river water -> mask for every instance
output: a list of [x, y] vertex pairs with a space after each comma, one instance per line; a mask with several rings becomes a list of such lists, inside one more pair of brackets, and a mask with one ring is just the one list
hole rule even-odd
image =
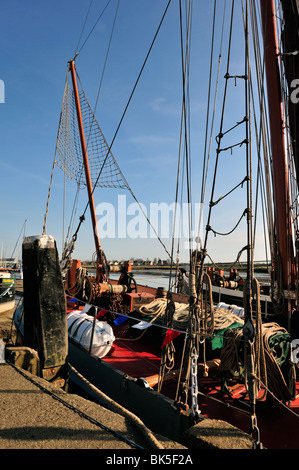
[[[169, 285], [169, 281], [170, 271], [164, 270], [145, 270], [143, 271], [139, 270], [134, 272], [133, 270], [134, 278], [138, 284], [155, 288], [162, 287], [168, 291]], [[118, 279], [121, 273], [110, 273], [110, 279]], [[172, 273], [172, 280], [171, 285], [173, 285], [175, 278], [175, 273]]]
[[[169, 290], [169, 281], [170, 271], [166, 270], [152, 269], [150, 270], [143, 270], [133, 271], [134, 277], [137, 283], [141, 285], [157, 288], [162, 286], [165, 290]], [[261, 282], [269, 282], [270, 280], [268, 273], [256, 273], [256, 278]], [[118, 272], [113, 272], [109, 274], [111, 279], [119, 279], [120, 273]], [[172, 272], [171, 286], [173, 286], [175, 281], [175, 272]], [[239, 272], [239, 275], [244, 279], [246, 279], [246, 272]], [[225, 271], [225, 276], [228, 275]]]

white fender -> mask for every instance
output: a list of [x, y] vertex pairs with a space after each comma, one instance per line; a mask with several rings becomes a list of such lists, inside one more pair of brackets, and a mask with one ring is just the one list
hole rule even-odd
[[90, 344], [92, 336], [93, 324], [95, 320], [91, 353], [91, 354], [100, 358], [108, 354], [112, 346], [115, 339], [111, 326], [104, 322], [96, 320], [91, 316], [79, 311], [72, 311], [67, 316], [68, 333], [69, 337], [79, 344], [85, 349], [89, 351], [90, 349]]

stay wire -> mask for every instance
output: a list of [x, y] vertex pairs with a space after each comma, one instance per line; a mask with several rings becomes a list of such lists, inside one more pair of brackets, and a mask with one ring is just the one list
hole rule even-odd
[[118, 1], [115, 14], [113, 23], [110, 37], [106, 55], [103, 68], [102, 74], [96, 99], [94, 110], [94, 114], [95, 114], [98, 103], [100, 93], [105, 72], [108, 58], [110, 50], [112, 40], [116, 22], [118, 12], [119, 8], [120, 0], [118, 0]]
[[[172, 240], [171, 257], [171, 261], [169, 281], [169, 292], [171, 283], [173, 264], [174, 242], [175, 234], [177, 219], [177, 208], [178, 198], [180, 179], [181, 157], [182, 143], [182, 139], [184, 116], [184, 103], [182, 103], [181, 116], [180, 132], [179, 149], [178, 161], [177, 172], [177, 179], [175, 197], [175, 207], [174, 216], [173, 231]], [[186, 51], [184, 65], [186, 74], [187, 69], [189, 66], [189, 55], [187, 52], [189, 49], [189, 44], [191, 32], [192, 12], [192, 3], [190, 0], [189, 5], [188, 13], [186, 10], [186, 32]], [[178, 261], [179, 245], [177, 248], [177, 256], [176, 265], [178, 265]], [[178, 239], [180, 239], [180, 235], [179, 233]], [[181, 194], [181, 201], [182, 199], [182, 192]], [[187, 11], [187, 5], [186, 8]]]
[[[104, 76], [107, 63], [111, 44], [115, 26], [120, 0], [118, 0], [118, 2], [111, 32], [108, 46], [105, 59], [103, 68], [99, 85], [92, 117], [92, 122], [90, 126], [90, 130], [87, 139], [87, 150], [88, 150], [92, 129], [93, 122], [95, 122], [95, 115], [98, 103], [100, 93]], [[88, 12], [85, 21], [77, 47], [76, 52], [78, 49], [79, 44], [82, 36], [85, 24], [86, 23], [89, 12], [91, 5], [92, 4], [90, 4]], [[80, 176], [80, 178], [83, 172], [83, 161], [81, 165]], [[100, 15], [100, 16], [97, 21], [98, 23], [98, 21], [104, 12], [108, 4], [107, 4], [105, 8]], [[80, 79], [77, 73], [77, 78], [79, 79], [82, 90], [83, 88]], [[78, 52], [77, 51], [74, 57], [76, 57], [80, 53]], [[91, 0], [91, 2], [92, 3], [93, 0]]]
[[76, 54], [78, 50], [80, 42], [82, 38], [82, 37], [85, 27], [90, 11], [93, 1], [94, 0], [91, 0], [89, 6], [85, 19], [81, 32], [76, 48], [75, 53]]
[[15, 252], [20, 238], [24, 228], [26, 224], [27, 220], [25, 220], [23, 224], [19, 235], [16, 243], [13, 250], [11, 256], [11, 260], [13, 257]]
[[215, 31], [216, 8], [217, 4], [217, 0], [214, 0], [213, 24], [212, 29], [211, 53], [210, 54], [210, 63], [209, 82], [207, 104], [206, 122], [205, 141], [204, 151], [203, 168], [203, 175], [201, 193], [201, 204], [204, 200], [204, 191], [206, 179], [205, 174], [206, 176], [207, 154], [207, 150], [208, 128], [208, 124], [210, 111], [211, 89], [212, 80], [213, 64], [213, 53], [214, 49]]
[[256, 235], [257, 227], [257, 219], [258, 209], [259, 193], [261, 196], [261, 201], [262, 215], [264, 235], [266, 262], [268, 267], [268, 255], [267, 242], [266, 231], [265, 208], [266, 201], [265, 190], [265, 184], [263, 176], [262, 168], [261, 155], [261, 139], [260, 135], [261, 129], [258, 133], [257, 116], [254, 101], [252, 82], [251, 83], [251, 90], [253, 111], [254, 119], [257, 148], [258, 163], [257, 170], [257, 181], [255, 201], [255, 214], [254, 227], [253, 246], [255, 246]]
[[215, 206], [216, 205], [222, 200], [229, 195], [238, 188], [238, 187], [243, 186], [244, 183], [248, 180], [248, 176], [245, 176], [241, 182], [239, 183], [233, 188], [224, 195], [218, 198], [217, 201], [213, 202], [212, 200], [210, 203], [211, 206]]
[[[79, 50], [76, 51], [76, 55], [78, 55], [82, 50], [85, 45], [93, 32], [99, 21], [102, 17], [107, 8], [111, 2], [111, 0], [108, 0], [107, 4], [105, 6], [99, 15], [94, 25], [91, 29], [89, 33], [85, 39], [82, 45]], [[83, 30], [82, 33], [83, 35]], [[89, 11], [88, 12], [89, 14]], [[87, 18], [86, 19], [87, 21]]]
[[[232, 39], [233, 23], [235, 2], [236, 1], [232, 0], [231, 13], [231, 17], [230, 26], [228, 47], [227, 66], [226, 71], [227, 69], [227, 74], [229, 73], [230, 61], [231, 48], [232, 44]], [[218, 167], [219, 158], [220, 154], [219, 150], [220, 148], [220, 140], [218, 146], [216, 153], [216, 159], [214, 168], [214, 172], [211, 192], [210, 201], [213, 201], [216, 184], [216, 179]], [[228, 80], [225, 80], [222, 108], [220, 124], [220, 136], [223, 129], [225, 108], [226, 108], [227, 91], [228, 85]], [[198, 286], [200, 289], [201, 283], [201, 279], [203, 272], [204, 259], [206, 251], [208, 238], [208, 234], [209, 230], [206, 230], [205, 234], [205, 238], [203, 248], [203, 255], [201, 259], [200, 271], [200, 275], [198, 281]], [[212, 207], [210, 205], [208, 214], [207, 227], [210, 226], [211, 212]]]
[[[118, 12], [119, 8], [120, 0], [118, 0], [118, 1], [115, 14], [111, 32], [109, 40], [109, 42], [106, 54], [103, 68], [99, 85], [98, 89], [92, 117], [92, 122], [90, 126], [90, 129], [87, 140], [87, 151], [88, 149], [89, 143], [91, 135], [93, 122], [95, 121], [95, 116], [99, 98], [101, 90], [105, 72], [109, 54], [112, 40], [116, 22]], [[83, 88], [80, 80], [78, 76], [82, 90]], [[83, 169], [83, 165], [81, 171], [82, 174]]]
[[[260, 171], [261, 185], [261, 192], [264, 191], [265, 195], [261, 197], [266, 201], [265, 206], [267, 210], [266, 213], [268, 228], [268, 235], [271, 253], [274, 252], [273, 246], [274, 234], [273, 236], [274, 231], [272, 201], [270, 185], [271, 167], [269, 164], [269, 154], [268, 149], [269, 145], [269, 138], [266, 131], [268, 127], [265, 123], [267, 122], [267, 115], [265, 115], [266, 104], [265, 103], [264, 81], [265, 71], [265, 62], [262, 63], [258, 31], [258, 24], [255, 3], [251, 0], [250, 4], [251, 8], [252, 30], [253, 40], [257, 79], [260, 115], [259, 134], [257, 138], [258, 146], [257, 150], [260, 166], [262, 169], [261, 152], [261, 146], [263, 146], [264, 164], [264, 173]], [[267, 248], [266, 250], [266, 258], [267, 256]], [[251, 92], [253, 96], [253, 90]]]
[[[186, 77], [185, 68], [184, 61], [185, 63], [184, 56], [183, 34], [182, 19], [182, 9], [181, 0], [180, 1], [180, 28], [181, 50], [182, 77], [183, 83], [183, 108], [184, 120], [185, 148], [186, 170], [187, 197], [189, 213], [189, 241], [191, 237], [192, 216], [191, 218], [191, 190], [190, 171], [189, 150], [188, 145], [187, 134], [188, 136], [187, 129], [187, 122], [186, 99]], [[191, 256], [191, 249], [189, 249], [190, 253], [190, 265], [192, 261]], [[188, 48], [186, 51], [186, 57], [188, 54]]]
[[[215, 116], [216, 112], [216, 108], [218, 93], [219, 80], [221, 64], [222, 56], [222, 52], [224, 29], [225, 22], [226, 4], [226, 0], [225, 0], [223, 14], [221, 35], [219, 52], [218, 57], [218, 66], [216, 82], [215, 89], [213, 110], [211, 122], [210, 134], [208, 154], [206, 157], [206, 149], [204, 155], [203, 174], [202, 178], [201, 201], [201, 206], [199, 223], [198, 232], [198, 239], [200, 242], [200, 234], [201, 226], [203, 215], [203, 207], [205, 196], [209, 165], [211, 150], [213, 133]], [[207, 111], [206, 132], [208, 128], [208, 113]], [[197, 255], [199, 248], [199, 243], [197, 243], [196, 254]], [[212, 77], [211, 78], [212, 73], [210, 71], [210, 82]], [[214, 35], [214, 25], [213, 27], [213, 37]], [[212, 52], [211, 54], [211, 61], [212, 59]], [[210, 67], [211, 69], [212, 65], [211, 63]]]
[[46, 204], [46, 208], [44, 216], [44, 221], [43, 226], [42, 235], [45, 235], [46, 231], [47, 219], [49, 209], [49, 205], [51, 193], [51, 188], [52, 188], [54, 172], [56, 165], [56, 156], [59, 138], [59, 129], [61, 124], [63, 112], [63, 109], [66, 97], [66, 92], [68, 85], [68, 71], [67, 73], [63, 98], [60, 114], [58, 129], [57, 133], [55, 149], [54, 156], [51, 173], [47, 199]]
[[[169, 280], [167, 304], [164, 322], [168, 328], [173, 326], [172, 322], [174, 310], [174, 306], [172, 302], [171, 289], [171, 285], [173, 264], [174, 240], [176, 225], [179, 180], [183, 135], [184, 132], [184, 139], [185, 145], [187, 140], [186, 125], [187, 116], [186, 115], [185, 91], [188, 90], [188, 79], [186, 83], [185, 77], [188, 77], [190, 51], [192, 16], [192, 4], [193, 0], [189, 0], [189, 7], [187, 7], [188, 2], [185, 3], [186, 7], [185, 11], [186, 19], [186, 45], [184, 46], [183, 36], [181, 0], [180, 3], [180, 30], [182, 66], [183, 84], [183, 96], [181, 114], [180, 135], [179, 150], [175, 204], [175, 208], [173, 229], [171, 253], [171, 262]], [[163, 383], [166, 369], [171, 370], [174, 365], [174, 350], [172, 342], [163, 347], [159, 375], [158, 391], [160, 391]], [[183, 167], [185, 164], [185, 159], [183, 159]], [[182, 362], [183, 360], [184, 354], [182, 357]], [[181, 196], [182, 199], [183, 190]]]
[[204, 179], [202, 187], [201, 200], [202, 204], [204, 202], [206, 187], [208, 169], [211, 150], [212, 139], [216, 109], [218, 90], [220, 70], [222, 55], [222, 50], [224, 30], [225, 19], [226, 7], [226, 0], [225, 0], [223, 13], [222, 28], [220, 44], [219, 56], [218, 61], [218, 67], [216, 83], [214, 101], [213, 113], [212, 117], [210, 133], [209, 151], [208, 152], [207, 161], [203, 169], [203, 177]]
[[67, 246], [69, 238], [70, 233], [73, 227], [74, 223], [75, 213], [76, 215], [77, 210], [79, 195], [80, 187], [78, 182], [77, 184], [77, 188], [74, 200], [72, 211], [70, 218], [69, 226], [65, 240], [65, 246]]

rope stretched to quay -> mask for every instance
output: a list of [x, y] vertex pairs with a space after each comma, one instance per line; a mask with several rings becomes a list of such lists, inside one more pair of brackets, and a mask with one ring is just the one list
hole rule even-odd
[[104, 400], [114, 411], [122, 416], [131, 420], [143, 434], [147, 439], [152, 449], [165, 449], [162, 445], [156, 438], [153, 434], [136, 415], [126, 409], [113, 400], [93, 385], [78, 372], [73, 366], [69, 364], [70, 369], [86, 386], [102, 400]]

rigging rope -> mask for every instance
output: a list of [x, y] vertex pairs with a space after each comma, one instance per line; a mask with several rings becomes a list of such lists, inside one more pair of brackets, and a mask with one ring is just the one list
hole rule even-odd
[[88, 9], [83, 26], [81, 32], [78, 42], [76, 47], [75, 54], [77, 53], [80, 42], [84, 31], [85, 27], [90, 11], [93, 1], [94, 0], [90, 0], [89, 8]]
[[143, 434], [150, 444], [150, 448], [155, 449], [164, 449], [164, 446], [162, 444], [155, 436], [144, 424], [138, 416], [133, 413], [122, 406], [100, 390], [91, 383], [70, 364], [70, 368], [75, 375], [103, 402], [108, 403], [115, 413], [117, 413], [133, 422], [136, 426]]
[[[210, 138], [208, 154], [206, 157], [206, 141], [205, 144], [204, 160], [203, 169], [203, 174], [201, 194], [201, 202], [203, 205], [204, 201], [206, 188], [207, 178], [211, 148], [213, 130], [214, 126], [214, 122], [216, 111], [216, 104], [217, 100], [219, 79], [222, 54], [222, 46], [223, 42], [224, 26], [226, 7], [226, 0], [225, 0], [224, 5], [221, 37], [220, 44], [220, 48], [218, 60], [218, 67], [216, 83], [214, 101], [213, 111], [211, 125], [210, 134]], [[209, 82], [211, 82], [212, 68], [212, 50], [211, 52], [210, 77]], [[207, 134], [208, 120], [209, 110], [207, 110], [206, 129]], [[214, 30], [214, 26], [215, 16], [214, 14], [213, 21], [213, 32]], [[208, 105], [210, 98], [210, 90], [209, 92]], [[213, 47], [214, 39], [212, 39], [212, 49]], [[215, 1], [215, 9], [216, 7], [216, 0]]]
[[[71, 224], [73, 228], [72, 220], [74, 221], [74, 214], [75, 206], [77, 206], [80, 186], [80, 184], [77, 184], [77, 190], [74, 203], [72, 212], [69, 224], [68, 233], [65, 239], [63, 235], [63, 240], [65, 240], [63, 251], [62, 259], [67, 260], [71, 255], [74, 248], [74, 243], [69, 244], [69, 235], [71, 228]], [[104, 65], [98, 90], [95, 104], [93, 114], [95, 117], [95, 114], [98, 102], [105, 71], [113, 35], [115, 25], [118, 11], [119, 7], [120, 0], [118, 0], [117, 6], [114, 19], [108, 47], [105, 59]], [[91, 1], [89, 8], [76, 50], [78, 49], [79, 43], [83, 33], [84, 28], [90, 9], [92, 2], [92, 0]], [[87, 140], [87, 149], [89, 144], [92, 128], [92, 126], [90, 126], [89, 132]], [[82, 176], [83, 168], [83, 164], [82, 166], [80, 174]], [[64, 228], [64, 220], [63, 222], [63, 230]], [[66, 260], [66, 264], [70, 264], [67, 262]]]
[[244, 182], [248, 181], [248, 176], [245, 176], [241, 182], [224, 195], [218, 198], [217, 201], [213, 202], [212, 200], [210, 203], [210, 205], [214, 206], [216, 205], [223, 199], [229, 195], [239, 187], [239, 186], [243, 187]]
[[86, 21], [89, 14], [89, 11], [91, 6], [92, 0], [91, 1], [90, 6], [84, 23], [80, 38], [79, 39], [78, 44], [76, 50], [76, 55], [78, 55], [82, 50], [88, 40], [93, 32], [99, 21], [103, 15], [109, 5], [111, 1], [112, 0], [108, 0], [108, 1], [103, 9], [99, 15], [94, 25], [84, 41], [81, 47], [78, 52], [78, 50], [79, 44], [82, 36]]
[[[176, 195], [175, 199], [177, 204], [178, 196], [179, 180], [182, 144], [184, 138], [184, 150], [185, 158], [183, 161], [183, 170], [186, 169], [187, 192], [188, 210], [188, 218], [189, 240], [191, 239], [192, 216], [191, 201], [191, 180], [190, 178], [191, 172], [190, 151], [188, 143], [188, 136], [190, 132], [190, 112], [189, 89], [189, 66], [190, 60], [192, 13], [192, 8], [193, 2], [189, 0], [189, 7], [187, 8], [188, 2], [186, 2], [186, 43], [184, 46], [183, 29], [183, 18], [182, 3], [180, 0], [179, 5], [180, 29], [181, 59], [182, 83], [182, 92], [183, 96], [182, 103], [181, 121], [178, 164], [177, 176]], [[172, 341], [163, 347], [161, 359], [159, 375], [158, 390], [161, 390], [166, 369], [169, 371], [174, 365], [174, 356], [175, 350]], [[170, 292], [170, 281], [169, 288], [168, 298], [164, 320], [166, 326], [171, 327], [175, 321], [174, 319], [175, 311], [175, 304], [172, 299], [172, 295]], [[175, 216], [172, 240], [172, 253], [171, 260], [173, 259], [174, 239], [174, 233], [176, 225], [176, 212]], [[178, 244], [177, 255], [179, 252], [179, 242]], [[191, 249], [189, 246], [190, 254], [191, 261]], [[178, 271], [178, 264], [177, 266], [176, 276]], [[184, 195], [182, 190], [181, 197]], [[172, 271], [172, 263], [171, 268]]]
[[[188, 136], [187, 127], [187, 109], [186, 105], [187, 99], [186, 92], [188, 88], [186, 78], [187, 76], [185, 68], [188, 70], [188, 67], [184, 66], [189, 62], [189, 42], [188, 40], [186, 44], [186, 59], [184, 59], [184, 49], [183, 32], [182, 9], [182, 5], [180, 0], [179, 4], [180, 22], [180, 32], [181, 54], [182, 85], [183, 101], [183, 112], [184, 134], [184, 139], [186, 170], [187, 197], [189, 215], [188, 219], [189, 229], [189, 240], [191, 237], [192, 217], [191, 208], [191, 186], [190, 175], [191, 167], [190, 157], [187, 134]], [[188, 32], [187, 39], [189, 40], [190, 22], [191, 7], [192, 3], [189, 1], [189, 11], [188, 28]], [[190, 260], [191, 258], [191, 250], [190, 252]]]
[[210, 54], [210, 63], [209, 80], [207, 104], [206, 120], [205, 141], [204, 150], [203, 169], [203, 173], [201, 193], [201, 203], [205, 202], [204, 201], [204, 191], [206, 180], [207, 174], [205, 169], [207, 164], [206, 159], [207, 161], [207, 149], [208, 127], [208, 123], [210, 110], [211, 88], [212, 81], [213, 59], [214, 44], [215, 34], [215, 27], [216, 11], [216, 7], [217, 1], [215, 0], [214, 1], [213, 23], [212, 30], [211, 51]]
[[[275, 252], [274, 245], [274, 232], [272, 200], [270, 178], [271, 180], [271, 166], [269, 163], [269, 135], [267, 135], [268, 126], [266, 125], [267, 117], [265, 113], [266, 106], [265, 101], [264, 85], [265, 71], [265, 62], [262, 63], [257, 21], [256, 7], [255, 2], [250, 1], [251, 13], [251, 18], [253, 45], [253, 49], [255, 58], [256, 79], [260, 117], [259, 132], [257, 123], [256, 112], [254, 105], [253, 88], [251, 81], [251, 91], [253, 107], [253, 111], [255, 118], [256, 137], [258, 161], [258, 172], [256, 196], [256, 208], [255, 212], [257, 215], [258, 191], [258, 184], [260, 187], [264, 232], [266, 227], [265, 216], [267, 220], [268, 230], [268, 236], [271, 256]], [[264, 166], [264, 172], [261, 171], [262, 167], [261, 148], [263, 148]], [[267, 241], [265, 233], [265, 251], [268, 265]], [[257, 217], [255, 218], [254, 243], [255, 245], [257, 222]]]
[[[157, 37], [171, 2], [171, 0], [169, 0], [166, 7], [155, 34], [147, 54], [137, 78], [133, 88], [120, 120], [107, 152], [106, 156], [103, 160], [100, 170], [93, 186], [92, 195], [96, 187], [101, 176], [107, 160], [111, 153], [111, 149], [118, 133], [127, 111], [140, 79], [148, 59]], [[130, 192], [132, 196], [139, 206], [143, 214], [157, 237], [157, 238], [170, 258], [172, 258], [168, 251], [164, 243], [163, 243], [156, 230], [152, 225], [145, 212], [142, 206], [138, 200], [122, 174], [121, 172], [122, 179], [124, 182], [126, 187]], [[80, 222], [77, 228], [75, 236], [77, 234], [79, 229], [85, 216], [89, 204], [89, 200], [84, 210], [83, 214], [80, 219]]]
[[[183, 130], [185, 111], [184, 99], [182, 103], [181, 116], [180, 130], [179, 147], [178, 159], [177, 172], [177, 178], [175, 196], [175, 206], [173, 226], [172, 242], [171, 251], [171, 261], [168, 292], [171, 290], [171, 284], [170, 286], [172, 276], [173, 262], [174, 245], [175, 233], [177, 218], [177, 208], [179, 188], [180, 173], [181, 161], [181, 157], [183, 134]], [[190, 1], [189, 6], [188, 14], [186, 11], [186, 15], [188, 18], [186, 28], [187, 32], [186, 39], [186, 47], [184, 69], [184, 76], [188, 76], [189, 64], [189, 53], [190, 49], [189, 45], [191, 33], [191, 22], [192, 12], [191, 8], [192, 4]], [[177, 254], [176, 275], [177, 277], [179, 259], [178, 255], [179, 251], [179, 242], [178, 240]], [[182, 205], [183, 191], [181, 191], [181, 207]], [[181, 38], [181, 47], [183, 47], [182, 44], [182, 35]], [[185, 161], [183, 161], [183, 165], [185, 165]], [[183, 184], [183, 176], [182, 178], [182, 186]], [[183, 175], [184, 173], [184, 166], [183, 168]], [[187, 3], [186, 6], [187, 9]]]
[[233, 229], [226, 233], [221, 233], [216, 231], [209, 225], [207, 225], [206, 229], [207, 231], [211, 231], [216, 235], [226, 236], [231, 234], [239, 225], [243, 217], [247, 214], [248, 210], [246, 209], [245, 209], [242, 214], [235, 226], [234, 225]]
[[[234, 0], [232, 0], [231, 15], [228, 48], [228, 52], [226, 70], [226, 74], [230, 73], [229, 72], [230, 62], [230, 57], [232, 41], [233, 20], [235, 3]], [[202, 250], [202, 254], [200, 268], [198, 283], [198, 289], [201, 289], [201, 280], [203, 273], [203, 268], [205, 255], [207, 252], [208, 230], [206, 230], [205, 237]], [[216, 178], [219, 159], [220, 153], [219, 151], [220, 147], [220, 139], [218, 145], [216, 152], [216, 160], [214, 170], [211, 193], [210, 200], [213, 202], [216, 183]], [[228, 84], [228, 80], [225, 80], [225, 84], [224, 88], [222, 108], [220, 122], [220, 130], [219, 135], [223, 134], [222, 133], [224, 121], [224, 114], [226, 106], [227, 92]], [[210, 226], [211, 212], [212, 207], [210, 205], [209, 209], [207, 221], [207, 226]]]
[[[172, 0], [169, 0], [167, 4], [149, 49], [126, 105], [116, 130], [109, 147], [108, 147], [101, 130], [96, 120], [82, 89], [80, 95], [80, 101], [84, 99], [86, 112], [85, 119], [89, 122], [90, 130], [94, 125], [95, 131], [99, 137], [102, 144], [96, 149], [102, 161], [100, 169], [93, 185], [92, 195], [101, 178], [103, 185], [107, 187], [122, 187], [128, 189], [136, 202], [139, 206], [144, 216], [151, 227], [157, 238], [170, 258], [172, 258], [166, 247], [148, 218], [142, 206], [125, 179], [111, 152], [111, 149], [121, 126], [140, 79], [165, 17]], [[64, 171], [68, 170], [69, 176], [78, 178], [81, 182], [80, 174], [82, 171], [82, 164], [77, 159], [73, 159], [73, 168], [68, 165], [64, 165], [68, 168], [64, 168], [63, 158], [64, 152], [68, 152], [64, 141], [60, 140], [60, 147], [61, 155], [59, 163], [61, 167]], [[56, 158], [55, 156], [53, 165], [47, 203], [43, 229], [43, 233], [45, 233], [51, 186], [52, 186], [54, 168], [56, 164]], [[66, 85], [62, 108], [67, 110], [70, 105], [67, 99], [69, 93], [67, 81]], [[77, 237], [77, 234], [85, 218], [85, 214], [89, 205], [89, 200], [85, 208], [73, 238], [74, 241]], [[73, 152], [76, 154], [78, 150], [78, 140], [73, 136], [69, 136], [70, 142], [73, 148]], [[106, 165], [107, 159], [109, 163], [110, 172], [105, 171], [106, 179], [102, 177], [102, 173]], [[61, 113], [58, 134], [62, 125], [62, 111]], [[90, 147], [94, 150], [97, 144], [93, 142]], [[75, 123], [74, 115], [74, 108], [71, 117], [72, 121]], [[69, 122], [63, 122], [64, 126], [69, 127]], [[98, 162], [94, 161], [94, 167], [97, 168]], [[87, 38], [84, 43], [79, 52], [81, 51], [88, 38]], [[104, 158], [104, 149], [107, 152]], [[108, 173], [110, 176], [110, 181], [107, 175]], [[110, 2], [109, 0], [104, 11]], [[67, 135], [63, 136], [66, 140]], [[72, 102], [72, 97], [69, 97]], [[59, 141], [57, 136], [57, 143]]]
[[101, 78], [97, 95], [94, 110], [94, 116], [96, 111], [96, 110], [100, 93], [104, 76], [105, 71], [107, 63], [109, 53], [113, 35], [115, 27], [117, 16], [119, 8], [120, 0], [118, 0], [118, 1], [115, 14], [112, 28], [108, 46], [103, 69]]
[[[187, 121], [186, 100], [188, 96], [188, 80], [185, 79], [189, 77], [190, 48], [191, 36], [192, 14], [192, 1], [189, 1], [189, 6], [188, 10], [186, 1], [186, 41], [185, 52], [184, 54], [181, 1], [180, 4], [180, 30], [181, 52], [181, 62], [183, 81], [183, 95], [181, 115], [179, 150], [178, 160], [177, 179], [175, 199], [175, 207], [171, 251], [171, 261], [166, 312], [164, 316], [164, 323], [166, 327], [172, 327], [174, 320], [175, 304], [172, 299], [171, 286], [173, 263], [174, 242], [176, 225], [178, 195], [181, 158], [181, 153], [183, 137], [183, 127], [184, 129], [184, 138], [186, 159], [183, 163], [187, 168], [187, 180], [189, 183], [188, 166], [188, 154], [187, 131]], [[169, 372], [174, 365], [174, 354], [175, 350], [172, 341], [163, 347], [160, 365], [158, 385], [158, 389], [160, 392], [162, 386], [166, 370]], [[176, 276], [178, 271], [178, 261], [177, 259]], [[189, 197], [189, 184], [188, 186], [188, 199]]]

